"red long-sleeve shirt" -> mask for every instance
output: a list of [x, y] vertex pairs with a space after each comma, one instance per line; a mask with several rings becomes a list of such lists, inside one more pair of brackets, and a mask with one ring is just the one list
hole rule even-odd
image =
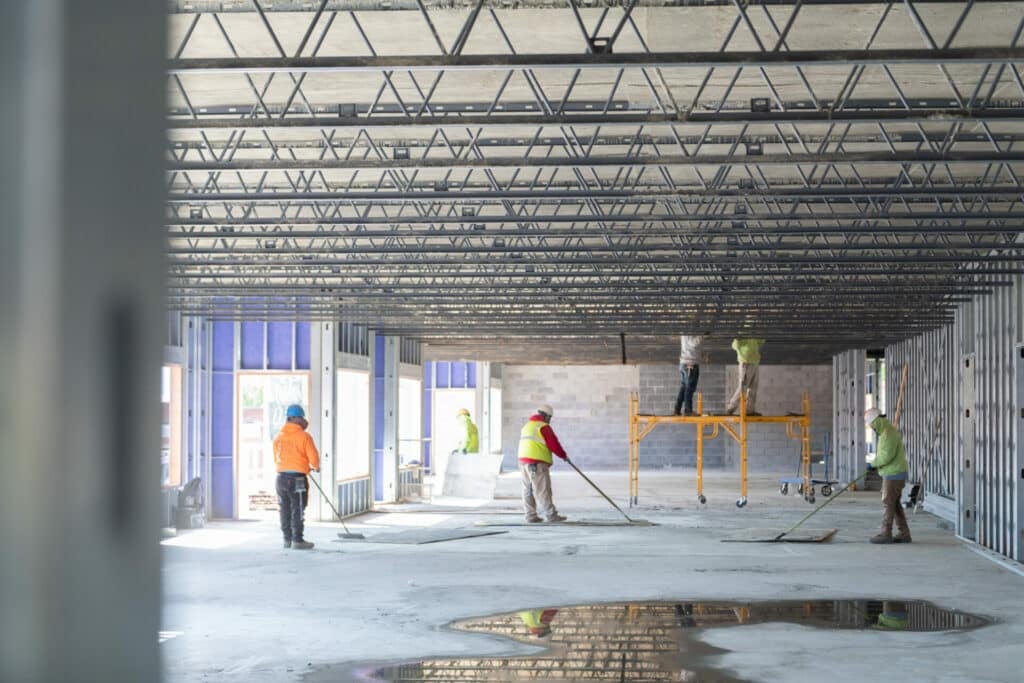
[[[567, 455], [550, 425], [546, 425], [540, 429], [540, 434], [544, 440], [547, 447], [553, 454], [563, 459], [567, 459]], [[528, 418], [532, 421], [545, 421], [543, 417], [538, 413]], [[520, 458], [519, 461], [529, 463], [537, 463], [542, 461], [529, 458]]]

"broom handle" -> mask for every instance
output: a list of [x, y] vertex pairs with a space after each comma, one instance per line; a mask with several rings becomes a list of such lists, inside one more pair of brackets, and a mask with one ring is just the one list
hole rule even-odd
[[633, 520], [610, 498], [592, 481], [570, 460], [566, 457], [566, 462], [604, 498], [629, 521], [632, 522]]
[[850, 482], [838, 492], [809, 513], [796, 524], [780, 534], [773, 539], [777, 541], [796, 530], [801, 526], [809, 519], [823, 508], [832, 502], [857, 482], [867, 476], [867, 471]]
[[334, 513], [339, 522], [341, 523], [346, 533], [350, 533], [340, 514], [326, 494], [314, 478], [310, 475], [308, 479], [313, 482], [315, 486]]
[[904, 395], [909, 369], [909, 364], [905, 364], [902, 369], [900, 386], [898, 394], [897, 403], [894, 415], [893, 424], [894, 426], [898, 427], [900, 418]]

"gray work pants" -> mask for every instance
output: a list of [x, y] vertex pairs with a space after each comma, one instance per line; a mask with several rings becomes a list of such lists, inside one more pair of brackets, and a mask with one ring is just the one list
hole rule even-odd
[[748, 414], [755, 411], [757, 387], [758, 385], [758, 371], [759, 365], [740, 363], [737, 389], [727, 404], [727, 412], [732, 412], [738, 410], [741, 394], [743, 391], [747, 392], [747, 404], [746, 408]]
[[552, 500], [550, 473], [550, 465], [543, 463], [530, 463], [520, 462], [520, 469], [522, 477], [522, 498], [525, 514], [527, 518], [538, 516], [538, 503], [543, 516], [549, 519], [558, 514]]

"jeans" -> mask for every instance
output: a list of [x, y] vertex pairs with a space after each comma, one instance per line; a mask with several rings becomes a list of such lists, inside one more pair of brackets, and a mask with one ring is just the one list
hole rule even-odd
[[304, 474], [279, 473], [276, 482], [276, 492], [278, 497], [280, 524], [284, 539], [292, 541], [303, 541], [304, 523], [304, 510], [308, 503], [308, 480]]
[[690, 366], [680, 364], [679, 369], [681, 377], [681, 382], [674, 409], [674, 414], [679, 414], [681, 409], [685, 405], [685, 411], [688, 415], [693, 412], [693, 399], [696, 392], [699, 376], [699, 365], [694, 364]]

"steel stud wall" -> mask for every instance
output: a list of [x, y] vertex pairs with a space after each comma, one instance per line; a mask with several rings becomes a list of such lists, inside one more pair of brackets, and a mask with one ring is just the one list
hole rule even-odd
[[992, 550], [1017, 559], [1023, 559], [1020, 521], [1024, 470], [1020, 449], [1021, 393], [1020, 388], [1022, 327], [1024, 282], [1016, 276], [1013, 285], [959, 307], [953, 324], [888, 347], [885, 353], [889, 363], [888, 406], [895, 406], [899, 375], [904, 364], [910, 366], [901, 422], [913, 479], [926, 478], [927, 500], [937, 512], [956, 516], [958, 532]]
[[863, 473], [865, 465], [865, 428], [863, 420], [865, 388], [865, 350], [851, 350], [836, 355], [833, 359], [833, 406], [834, 410], [833, 431], [833, 452], [835, 460], [835, 476], [842, 483], [848, 483]]

